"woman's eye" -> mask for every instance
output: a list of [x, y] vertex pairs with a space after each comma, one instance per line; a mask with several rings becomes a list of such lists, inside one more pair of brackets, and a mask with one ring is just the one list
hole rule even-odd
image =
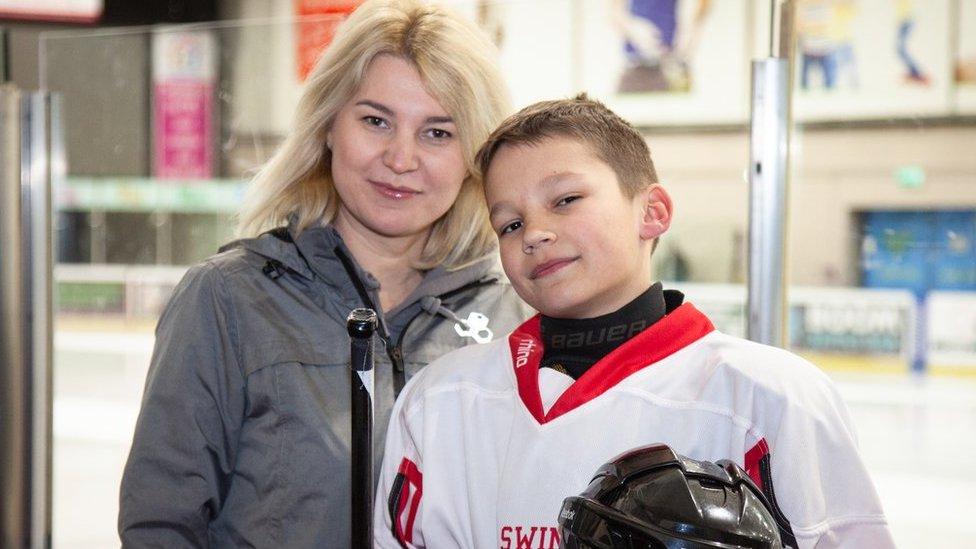
[[449, 139], [454, 135], [449, 131], [437, 128], [432, 128], [427, 131], [427, 134], [431, 137], [438, 140]]
[[374, 116], [368, 115], [369, 116], [364, 116], [362, 120], [367, 124], [371, 126], [380, 127], [386, 127], [386, 121], [382, 118]]
[[499, 232], [502, 235], [510, 233], [516, 230], [522, 226], [522, 221], [514, 221], [507, 224], [502, 227]]
[[562, 198], [555, 204], [558, 206], [566, 205], [575, 201], [583, 197], [576, 195], [573, 195]]

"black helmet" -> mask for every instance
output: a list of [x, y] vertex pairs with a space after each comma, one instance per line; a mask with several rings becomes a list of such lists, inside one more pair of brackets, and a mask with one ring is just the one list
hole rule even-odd
[[780, 533], [767, 499], [742, 468], [727, 459], [715, 463], [698, 461], [677, 455], [666, 445], [658, 444], [635, 449], [621, 455], [601, 467], [582, 495], [565, 498], [559, 517], [560, 534], [564, 548], [690, 549], [709, 548], [735, 549], [742, 548], [783, 548]]

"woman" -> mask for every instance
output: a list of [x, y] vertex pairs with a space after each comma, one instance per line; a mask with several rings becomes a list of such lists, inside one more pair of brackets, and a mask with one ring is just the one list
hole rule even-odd
[[296, 128], [256, 178], [240, 219], [244, 235], [279, 227], [254, 238], [243, 239], [187, 273], [160, 319], [155, 350], [131, 452], [122, 481], [119, 527], [124, 546], [182, 547], [187, 546], [334, 547], [349, 543], [349, 346], [344, 323], [350, 309], [366, 305], [380, 310], [385, 352], [376, 352], [375, 439], [382, 440], [396, 391], [413, 373], [448, 350], [508, 332], [527, 314], [495, 266], [493, 238], [472, 165], [476, 148], [509, 107], [489, 42], [469, 21], [413, 0], [367, 1], [350, 17], [311, 75], [297, 110]]

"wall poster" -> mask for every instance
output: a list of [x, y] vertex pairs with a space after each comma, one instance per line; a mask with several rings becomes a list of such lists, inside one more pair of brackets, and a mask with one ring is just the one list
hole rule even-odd
[[950, 0], [915, 1], [911, 0], [798, 0], [796, 7], [796, 32], [794, 116], [797, 120], [828, 120], [945, 115], [949, 113], [948, 94], [951, 83], [949, 18]]
[[957, 47], [954, 53], [953, 66], [953, 78], [956, 86], [955, 97], [955, 105], [957, 113], [968, 114], [976, 114], [976, 1], [968, 0], [958, 0], [958, 14], [956, 19]]
[[474, 20], [489, 36], [499, 49], [499, 64], [516, 109], [539, 101], [569, 97], [582, 89], [575, 85], [577, 66], [573, 19], [576, 0], [520, 0], [512, 1], [482, 0], [461, 0], [449, 4], [452, 8]]
[[747, 52], [750, 41], [747, 4], [746, 0], [727, 0], [720, 2], [701, 0], [582, 0], [583, 12], [579, 53], [582, 70], [581, 87], [604, 101], [621, 115], [638, 125], [742, 123], [748, 119], [749, 66]]

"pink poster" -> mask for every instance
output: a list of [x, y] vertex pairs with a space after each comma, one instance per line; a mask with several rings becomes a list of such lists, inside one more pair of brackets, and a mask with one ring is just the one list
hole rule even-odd
[[153, 176], [161, 178], [198, 179], [214, 177], [215, 115], [215, 40], [209, 31], [162, 31], [153, 36]]
[[213, 137], [212, 127], [213, 85], [205, 82], [175, 82], [154, 83], [154, 176], [166, 178], [210, 178], [213, 174]]

